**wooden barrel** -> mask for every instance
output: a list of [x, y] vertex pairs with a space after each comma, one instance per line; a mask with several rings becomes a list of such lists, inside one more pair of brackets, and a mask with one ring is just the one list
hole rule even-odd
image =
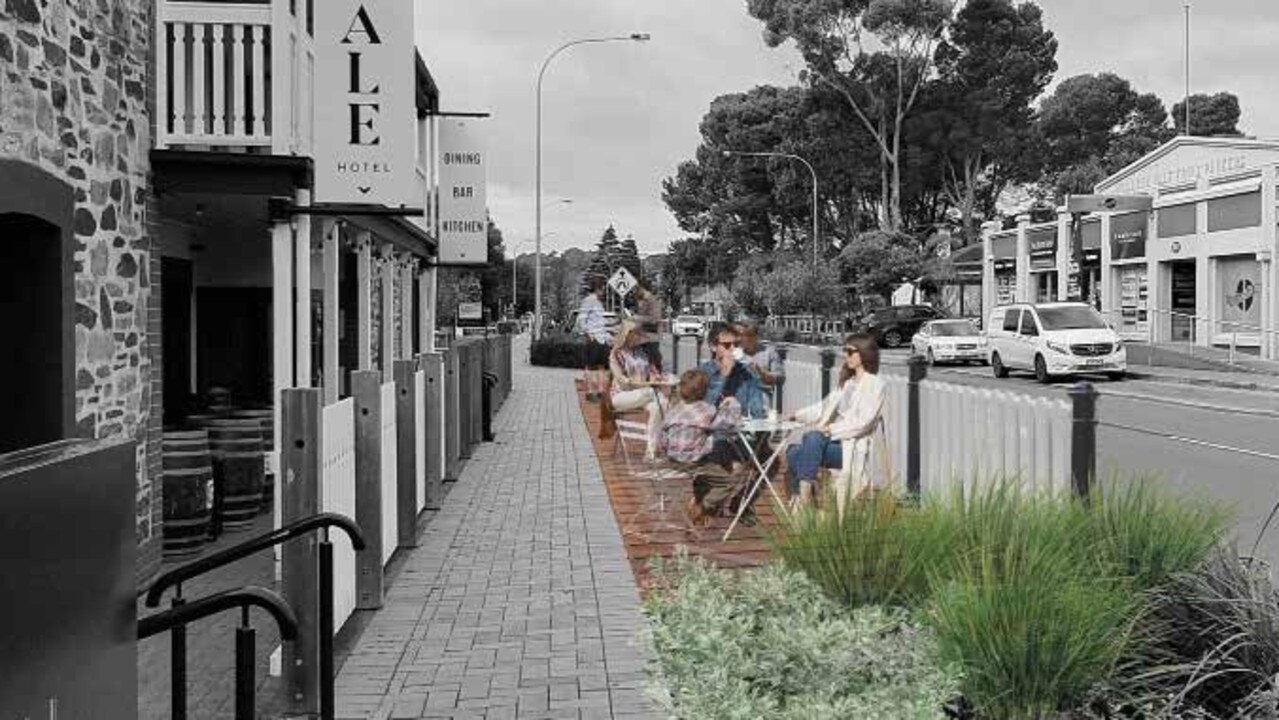
[[207, 437], [203, 431], [189, 432], [168, 432], [164, 434], [162, 459], [163, 465], [163, 551], [166, 557], [179, 557], [199, 552], [208, 537], [214, 482]]
[[[274, 411], [270, 408], [263, 409], [242, 409], [232, 412], [231, 417], [239, 419], [253, 419], [261, 422], [264, 455], [274, 451]], [[268, 469], [264, 474], [264, 478], [259, 513], [269, 513], [273, 508], [274, 486], [274, 475]]]
[[253, 419], [229, 419], [210, 421], [208, 427], [209, 439], [216, 485], [216, 514], [221, 528], [230, 531], [249, 529], [260, 505], [264, 480], [264, 462], [260, 422]]

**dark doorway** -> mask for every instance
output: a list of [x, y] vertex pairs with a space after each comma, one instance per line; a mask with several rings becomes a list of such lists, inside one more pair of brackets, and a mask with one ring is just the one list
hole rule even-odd
[[234, 404], [244, 406], [269, 404], [271, 398], [272, 346], [271, 288], [225, 288], [199, 287], [197, 293], [198, 392], [204, 396], [213, 386], [227, 389]]
[[339, 331], [339, 397], [347, 397], [351, 386], [350, 373], [358, 368], [359, 356], [358, 339], [358, 254], [353, 252], [343, 252], [340, 258], [341, 263], [338, 281]]
[[64, 439], [65, 394], [73, 391], [66, 386], [64, 345], [69, 320], [65, 317], [64, 296], [63, 238], [61, 229], [36, 217], [18, 214], [0, 214], [0, 325], [13, 340], [0, 346], [0, 405], [7, 410], [0, 414], [0, 454]]
[[191, 340], [192, 262], [180, 258], [162, 257], [162, 333], [164, 412], [164, 425], [172, 425], [182, 422], [189, 410], [188, 403], [191, 380]]
[[1172, 262], [1171, 267], [1171, 300], [1170, 304], [1172, 313], [1171, 328], [1171, 340], [1176, 341], [1195, 341], [1196, 285], [1196, 265], [1194, 260]]

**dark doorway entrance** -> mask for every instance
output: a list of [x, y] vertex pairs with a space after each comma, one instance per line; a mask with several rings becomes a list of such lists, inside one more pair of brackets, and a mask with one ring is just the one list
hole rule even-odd
[[1172, 262], [1171, 267], [1171, 300], [1170, 304], [1173, 315], [1171, 321], [1171, 340], [1193, 342], [1195, 338], [1196, 286], [1196, 265], [1194, 260]]
[[63, 238], [61, 229], [36, 217], [19, 214], [0, 214], [0, 325], [14, 341], [0, 344], [0, 404], [6, 410], [0, 414], [0, 454], [64, 439], [65, 393], [72, 393], [65, 380], [64, 339], [69, 320], [65, 317], [64, 296]]
[[164, 424], [168, 426], [183, 422], [189, 409], [188, 399], [191, 382], [191, 336], [192, 262], [180, 258], [162, 257], [162, 340], [163, 358]]
[[271, 401], [272, 345], [271, 288], [242, 288], [200, 287], [197, 291], [197, 329], [199, 356], [197, 367], [199, 392], [204, 395], [213, 387], [226, 388], [234, 404], [243, 406], [266, 405]]

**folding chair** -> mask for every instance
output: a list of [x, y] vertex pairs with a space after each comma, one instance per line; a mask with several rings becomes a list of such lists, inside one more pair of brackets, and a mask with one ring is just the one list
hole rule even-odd
[[[626, 419], [629, 417], [642, 417], [647, 420], [645, 410], [620, 412], [616, 416], [617, 433], [614, 451], [621, 450], [629, 477], [644, 481], [642, 506], [627, 520], [622, 529], [622, 537], [635, 536], [646, 542], [651, 541], [651, 533], [636, 526], [647, 518], [649, 530], [674, 530], [701, 536], [677, 498], [672, 498], [670, 484], [688, 485], [691, 476], [675, 465], [661, 460], [649, 461], [641, 465], [638, 458], [632, 463], [630, 443], [639, 443], [646, 448], [648, 439], [647, 422]], [[675, 518], [671, 512], [673, 507]]]

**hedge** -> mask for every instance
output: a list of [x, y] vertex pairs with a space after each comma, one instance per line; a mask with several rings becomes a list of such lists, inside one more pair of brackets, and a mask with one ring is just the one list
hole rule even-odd
[[583, 367], [584, 349], [584, 343], [576, 337], [571, 335], [547, 335], [531, 344], [530, 363], [535, 366], [579, 369]]

